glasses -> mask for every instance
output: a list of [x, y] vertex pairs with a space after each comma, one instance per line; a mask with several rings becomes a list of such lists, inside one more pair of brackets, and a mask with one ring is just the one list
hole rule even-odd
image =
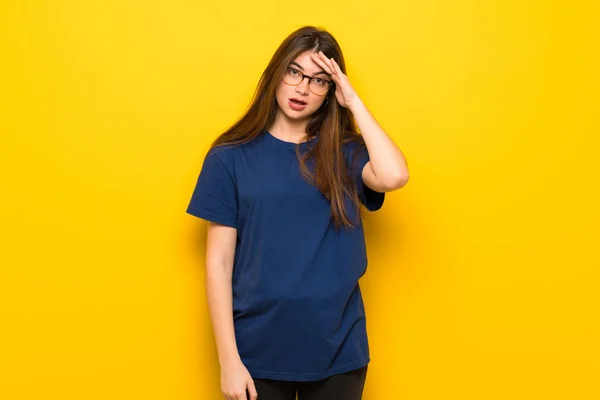
[[284, 82], [289, 85], [296, 86], [300, 84], [304, 79], [304, 78], [308, 78], [309, 90], [317, 95], [323, 95], [335, 84], [328, 80], [318, 77], [314, 77], [303, 74], [302, 72], [292, 67], [288, 67], [283, 77]]

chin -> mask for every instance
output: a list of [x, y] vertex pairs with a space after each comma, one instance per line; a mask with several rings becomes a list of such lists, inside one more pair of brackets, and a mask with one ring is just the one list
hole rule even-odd
[[308, 119], [312, 116], [313, 112], [305, 112], [301, 113], [291, 114], [287, 114], [287, 116], [289, 119], [296, 120], [304, 120]]

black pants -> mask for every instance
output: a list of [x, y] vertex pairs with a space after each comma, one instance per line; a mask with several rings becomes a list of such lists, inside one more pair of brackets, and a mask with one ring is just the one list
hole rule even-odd
[[361, 400], [367, 372], [368, 365], [359, 369], [331, 376], [322, 380], [305, 382], [287, 381], [267, 379], [254, 379], [254, 383], [258, 394], [258, 400], [296, 400], [296, 392], [298, 395], [298, 400]]

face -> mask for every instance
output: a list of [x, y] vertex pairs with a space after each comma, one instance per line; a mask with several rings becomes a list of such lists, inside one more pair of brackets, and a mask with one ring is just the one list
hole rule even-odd
[[[331, 82], [331, 77], [317, 64], [312, 59], [310, 55], [313, 50], [309, 50], [302, 53], [292, 61], [288, 67], [293, 69], [288, 71], [289, 76], [297, 76], [301, 73], [315, 78], [311, 84], [308, 83], [309, 78], [304, 78], [298, 85], [291, 85], [282, 80], [276, 91], [276, 97], [279, 108], [289, 119], [304, 119], [308, 117], [320, 108], [326, 97], [327, 92], [321, 93], [323, 89], [319, 90], [319, 87], [327, 87], [325, 80]], [[304, 105], [297, 104], [289, 99], [294, 99], [304, 103]]]

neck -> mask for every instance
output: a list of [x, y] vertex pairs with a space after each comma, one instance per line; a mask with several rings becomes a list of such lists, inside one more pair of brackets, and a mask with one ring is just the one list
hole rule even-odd
[[293, 120], [287, 117], [284, 113], [279, 110], [274, 122], [268, 129], [270, 133], [283, 140], [293, 142], [299, 142], [304, 141], [306, 134], [306, 128], [308, 123], [308, 119], [298, 120]]

